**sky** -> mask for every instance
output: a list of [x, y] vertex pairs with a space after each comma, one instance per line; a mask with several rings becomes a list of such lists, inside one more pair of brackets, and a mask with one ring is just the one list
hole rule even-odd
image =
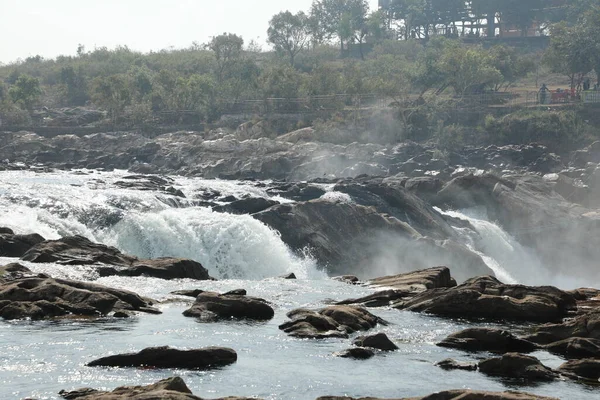
[[[78, 44], [83, 44], [87, 50], [105, 46], [111, 48], [120, 45], [125, 45], [132, 49], [145, 52], [173, 47], [178, 48], [189, 47], [193, 42], [206, 43], [213, 36], [226, 32], [242, 35], [246, 43], [256, 39], [267, 50], [266, 32], [270, 18], [278, 12], [288, 10], [293, 12], [310, 10], [311, 0], [120, 0], [0, 0], [0, 63], [7, 63], [37, 55], [52, 59], [59, 55], [75, 55]], [[372, 9], [376, 8], [378, 0], [369, 0]]]

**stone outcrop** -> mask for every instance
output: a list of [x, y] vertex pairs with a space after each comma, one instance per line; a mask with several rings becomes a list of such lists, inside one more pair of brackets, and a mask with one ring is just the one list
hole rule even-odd
[[560, 320], [576, 307], [576, 302], [572, 295], [553, 287], [548, 286], [540, 287], [532, 287], [521, 285], [506, 285], [491, 276], [473, 278], [458, 286], [451, 288], [432, 289], [405, 300], [399, 301], [394, 307], [399, 309], [420, 312], [424, 312], [447, 317], [482, 318], [508, 320], [547, 322]]
[[191, 308], [183, 312], [184, 316], [197, 318], [202, 321], [207, 322], [233, 318], [238, 319], [265, 320], [271, 319], [274, 315], [274, 310], [265, 300], [258, 298], [247, 296], [245, 290], [241, 291], [234, 291], [223, 294], [212, 292], [203, 292], [198, 294], [194, 303]]
[[397, 350], [398, 346], [393, 343], [388, 337], [385, 333], [378, 333], [373, 335], [359, 336], [353, 340], [353, 344], [357, 346], [362, 347], [372, 348], [384, 351], [390, 351]]
[[14, 233], [10, 228], [1, 228], [0, 233], [0, 256], [7, 257], [20, 257], [28, 251], [33, 246], [45, 240], [40, 234], [27, 234], [23, 235]]
[[413, 293], [425, 291], [429, 289], [453, 287], [457, 285], [455, 280], [451, 276], [449, 268], [442, 266], [390, 276], [372, 279], [367, 283], [371, 286], [391, 288]]
[[558, 400], [558, 398], [540, 396], [528, 393], [513, 391], [499, 392], [479, 391], [464, 389], [452, 390], [444, 391], [421, 397], [402, 398], [386, 399], [370, 397], [356, 398], [332, 396], [326, 396], [320, 397], [315, 400]]
[[280, 325], [279, 328], [291, 336], [301, 338], [313, 338], [318, 339], [335, 337], [346, 338], [350, 333], [372, 329], [379, 323], [385, 324], [385, 321], [369, 312], [365, 309], [357, 306], [336, 305], [327, 307], [316, 311], [305, 309], [296, 309], [286, 314], [291, 320]]
[[600, 339], [573, 337], [548, 344], [544, 348], [551, 353], [558, 354], [568, 359], [574, 359], [591, 358], [593, 357], [600, 358]]
[[500, 353], [514, 352], [527, 353], [534, 351], [539, 347], [536, 344], [516, 337], [508, 331], [504, 330], [488, 328], [469, 328], [450, 335], [437, 344], [437, 346], [458, 349], [468, 351], [486, 351]]
[[583, 338], [600, 339], [600, 312], [592, 312], [594, 313], [584, 314], [557, 324], [545, 324], [533, 328], [533, 333], [525, 338], [526, 339], [539, 344], [548, 344], [576, 337]]
[[124, 276], [138, 276], [142, 275], [164, 279], [171, 279], [186, 278], [200, 280], [206, 280], [211, 279], [206, 269], [198, 262], [191, 260], [175, 258], [161, 258], [150, 260], [143, 260], [122, 253], [116, 248], [92, 242], [81, 236], [70, 236], [55, 240], [47, 240], [39, 243], [32, 247], [22, 256], [22, 260], [38, 263], [55, 263], [67, 265], [101, 265], [96, 269], [101, 276], [119, 275]]
[[254, 214], [265, 210], [272, 206], [279, 204], [279, 202], [273, 200], [257, 197], [253, 198], [250, 198], [238, 200], [232, 202], [226, 205], [221, 205], [213, 207], [213, 211], [230, 213], [233, 214]]
[[600, 358], [588, 358], [590, 359], [571, 360], [561, 365], [558, 369], [559, 372], [575, 376], [579, 378], [583, 378], [591, 381], [597, 384], [600, 379]]
[[475, 371], [477, 368], [477, 364], [461, 362], [455, 360], [450, 358], [437, 362], [435, 365], [445, 370], [458, 370]]
[[161, 313], [156, 309], [151, 307], [153, 301], [141, 297], [132, 292], [115, 289], [96, 284], [45, 277], [31, 277], [12, 280], [0, 284], [0, 317], [7, 319], [19, 319], [28, 318], [35, 320], [69, 316], [90, 317], [100, 317], [113, 312], [124, 312], [133, 311], [138, 312]]
[[560, 376], [557, 372], [543, 365], [537, 358], [517, 353], [507, 353], [499, 357], [491, 358], [478, 362], [478, 368], [480, 372], [490, 376], [495, 376], [521, 379], [535, 381], [551, 381], [556, 379]]
[[362, 360], [371, 358], [376, 354], [373, 350], [361, 347], [354, 347], [335, 354], [337, 356], [343, 358], [347, 358], [358, 359]]
[[229, 365], [237, 361], [237, 354], [233, 349], [220, 347], [209, 347], [200, 349], [184, 350], [175, 349], [167, 346], [142, 349], [139, 353], [133, 353], [119, 354], [105, 357], [89, 362], [86, 366], [131, 367], [176, 368], [187, 369], [205, 369], [216, 368]]

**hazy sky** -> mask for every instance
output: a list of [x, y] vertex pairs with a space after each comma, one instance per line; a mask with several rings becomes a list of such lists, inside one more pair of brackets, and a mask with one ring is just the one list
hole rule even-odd
[[[74, 55], [79, 43], [84, 44], [88, 50], [103, 46], [111, 48], [120, 45], [127, 45], [132, 49], [141, 51], [158, 50], [170, 47], [188, 47], [195, 41], [202, 43], [207, 42], [210, 37], [225, 32], [230, 32], [242, 35], [247, 43], [252, 39], [265, 43], [269, 18], [278, 12], [288, 10], [295, 12], [301, 10], [308, 11], [313, 0], [100, 0], [0, 0], [0, 62], [6, 63], [30, 56], [40, 55], [49, 59], [58, 55]], [[369, 0], [373, 10], [377, 4], [377, 0]]]

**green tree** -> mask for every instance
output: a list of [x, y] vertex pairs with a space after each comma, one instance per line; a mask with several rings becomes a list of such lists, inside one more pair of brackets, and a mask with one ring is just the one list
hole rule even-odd
[[34, 105], [38, 100], [42, 92], [40, 87], [40, 83], [38, 79], [27, 75], [20, 75], [13, 86], [9, 90], [9, 94], [13, 102], [21, 106], [27, 110], [32, 111]]
[[244, 42], [243, 38], [234, 34], [228, 33], [224, 33], [211, 39], [207, 46], [207, 48], [213, 51], [217, 62], [217, 76], [220, 82], [222, 81], [227, 70], [233, 64], [240, 58], [242, 53]]
[[362, 31], [369, 9], [367, 0], [315, 0], [312, 5], [311, 10], [311, 16], [314, 20], [313, 25], [319, 27], [317, 35], [327, 40], [337, 37], [340, 43], [340, 47], [343, 52], [344, 44], [355, 39], [357, 31]]
[[107, 110], [113, 123], [117, 123], [120, 117], [122, 117], [125, 109], [131, 102], [131, 94], [129, 86], [129, 82], [126, 75], [121, 74], [119, 75], [113, 75], [106, 77], [97, 77], [92, 83], [92, 100], [99, 106]]
[[590, 55], [587, 43], [589, 43], [586, 33], [581, 25], [570, 26], [565, 22], [554, 24], [551, 28], [551, 43], [544, 56], [545, 63], [551, 68], [552, 72], [559, 73], [566, 75], [570, 79], [571, 88], [575, 88], [582, 81], [583, 77], [593, 69], [592, 61]]
[[295, 63], [295, 58], [298, 53], [303, 50], [308, 43], [310, 38], [310, 29], [308, 16], [303, 12], [299, 12], [295, 15], [288, 11], [284, 11], [273, 16], [269, 23], [268, 34], [268, 39], [274, 46], [278, 52], [287, 54], [290, 60], [290, 63], [293, 67]]
[[501, 46], [493, 46], [489, 51], [491, 58], [492, 65], [501, 73], [503, 79], [495, 85], [494, 89], [497, 91], [503, 88], [506, 90], [520, 78], [525, 77], [527, 74], [535, 69], [535, 64], [531, 57], [520, 56], [515, 49], [500, 45]]
[[71, 65], [61, 67], [59, 81], [63, 86], [64, 95], [68, 104], [79, 106], [84, 105], [89, 98], [87, 91], [87, 81], [81, 68], [76, 72], [74, 67]]
[[446, 72], [446, 81], [447, 85], [453, 88], [456, 94], [461, 96], [467, 94], [480, 91], [489, 86], [493, 87], [503, 80], [502, 74], [494, 65], [493, 57], [489, 53], [482, 49], [477, 47], [451, 46], [446, 49], [440, 61], [442, 69]]

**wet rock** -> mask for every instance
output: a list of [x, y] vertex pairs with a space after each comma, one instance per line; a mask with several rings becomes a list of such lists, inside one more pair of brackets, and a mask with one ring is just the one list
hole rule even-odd
[[411, 178], [406, 181], [405, 186], [406, 190], [414, 194], [418, 197], [426, 201], [431, 204], [435, 204], [438, 202], [436, 200], [437, 194], [442, 188], [444, 184], [443, 180], [433, 177], [419, 177], [417, 178]]
[[231, 203], [226, 205], [222, 205], [213, 207], [213, 211], [220, 212], [235, 214], [254, 214], [265, 210], [275, 205], [279, 204], [279, 202], [273, 200], [261, 198], [249, 198], [245, 199], [237, 200]]
[[504, 330], [488, 328], [469, 328], [450, 335], [437, 344], [437, 346], [458, 349], [468, 351], [487, 351], [501, 353], [513, 352], [528, 353], [535, 350], [539, 347], [531, 342], [516, 337], [508, 331]]
[[183, 315], [187, 317], [196, 317], [203, 321], [216, 321], [222, 319], [229, 319], [234, 318], [238, 319], [269, 320], [274, 316], [274, 310], [265, 300], [258, 298], [246, 296], [245, 292], [231, 292], [223, 294], [212, 292], [203, 292], [199, 294], [191, 308], [183, 312]]
[[216, 368], [232, 364], [237, 361], [237, 354], [233, 349], [220, 347], [210, 347], [198, 349], [186, 350], [175, 349], [167, 346], [142, 349], [139, 353], [131, 353], [114, 355], [101, 358], [88, 363], [87, 366], [130, 367], [178, 368], [185, 369], [205, 369]]
[[438, 362], [435, 365], [445, 370], [462, 370], [473, 371], [477, 370], [477, 364], [471, 363], [459, 362], [453, 359], [449, 358]]
[[429, 289], [440, 288], [447, 288], [456, 286], [456, 281], [451, 277], [450, 270], [446, 267], [435, 267], [432, 268], [401, 274], [372, 279], [367, 283], [371, 286], [387, 287], [401, 290], [407, 292], [422, 292]]
[[345, 283], [350, 284], [355, 284], [359, 283], [359, 278], [353, 275], [343, 275], [341, 276], [332, 277], [331, 279]]
[[99, 317], [114, 311], [133, 311], [155, 313], [161, 312], [151, 307], [152, 302], [128, 291], [115, 289], [96, 284], [43, 277], [18, 279], [0, 285], [0, 317], [7, 319], [19, 319], [28, 318], [36, 320], [73, 315], [74, 316]]
[[169, 292], [172, 294], [196, 298], [199, 294], [203, 293], [206, 291], [199, 289], [194, 289], [190, 290], [181, 290]]
[[337, 356], [343, 358], [349, 358], [358, 359], [362, 360], [372, 358], [375, 354], [373, 350], [360, 347], [354, 347], [335, 354]]
[[548, 344], [575, 337], [584, 338], [600, 339], [600, 312], [592, 312], [594, 313], [584, 314], [557, 324], [545, 324], [533, 328], [533, 333], [524, 338], [538, 344]]
[[560, 400], [557, 398], [553, 398], [531, 394], [529, 393], [512, 391], [502, 392], [476, 391], [467, 389], [462, 389], [458, 390], [452, 390], [444, 391], [421, 397], [414, 397], [401, 399], [397, 398], [393, 399], [384, 399], [371, 397], [361, 398], [360, 399], [356, 398], [336, 396], [328, 396], [320, 397], [316, 400]]
[[508, 353], [499, 357], [487, 359], [479, 362], [478, 367], [479, 371], [487, 375], [522, 379], [534, 381], [551, 381], [556, 379], [560, 376], [557, 372], [543, 365], [537, 358], [517, 353]]
[[6, 257], [21, 257], [31, 248], [37, 244], [45, 240], [40, 234], [29, 234], [25, 235], [15, 234], [9, 228], [3, 228], [0, 232], [0, 255]]
[[331, 306], [315, 311], [304, 309], [297, 309], [289, 312], [287, 315], [291, 320], [278, 327], [290, 336], [302, 338], [315, 338], [317, 339], [335, 337], [348, 337], [348, 334], [358, 331], [371, 329], [379, 323], [385, 324], [385, 321], [367, 311], [366, 309], [355, 306], [335, 306]]
[[557, 370], [564, 373], [572, 374], [576, 376], [594, 381], [596, 384], [600, 379], [600, 359], [596, 358], [588, 358], [590, 359], [571, 360], [561, 365]]
[[54, 240], [48, 240], [41, 242], [30, 249], [22, 256], [22, 260], [38, 263], [50, 262], [67, 265], [87, 265], [106, 264], [110, 266], [100, 266], [96, 268], [100, 276], [110, 276], [114, 275], [125, 276], [147, 276], [165, 279], [173, 279], [186, 278], [200, 280], [212, 279], [205, 268], [199, 263], [193, 260], [174, 258], [161, 258], [150, 260], [144, 260], [121, 253], [118, 249], [101, 244], [95, 243], [81, 236], [72, 236]]
[[545, 346], [545, 349], [552, 353], [561, 355], [568, 359], [573, 359], [590, 358], [595, 357], [600, 358], [600, 340], [596, 339], [573, 337], [549, 344]]
[[30, 270], [28, 268], [17, 263], [11, 263], [4, 266], [0, 267], [0, 282], [5, 282], [26, 277], [32, 277], [36, 275]]
[[385, 351], [391, 351], [399, 349], [387, 336], [385, 333], [377, 333], [377, 334], [365, 336], [360, 336], [353, 340], [353, 344], [360, 347], [365, 347], [372, 348]]
[[280, 278], [285, 279], [290, 279], [292, 280], [297, 279], [296, 275], [294, 273], [290, 273], [285, 275], [280, 276]]
[[572, 295], [551, 286], [535, 287], [520, 285], [506, 285], [491, 276], [473, 278], [458, 286], [451, 288], [432, 289], [416, 295], [409, 299], [398, 302], [394, 308], [418, 312], [424, 312], [447, 317], [502, 319], [528, 321], [547, 322], [560, 320], [568, 315], [576, 306], [576, 302]]
[[384, 290], [365, 296], [358, 298], [347, 299], [336, 303], [338, 305], [360, 304], [366, 307], [377, 307], [388, 306], [393, 302], [399, 299], [412, 296], [413, 293], [401, 290], [391, 289], [389, 290]]
[[285, 184], [277, 185], [267, 190], [270, 195], [278, 195], [282, 197], [296, 201], [306, 201], [318, 199], [327, 192], [321, 187], [305, 183], [287, 183]]

